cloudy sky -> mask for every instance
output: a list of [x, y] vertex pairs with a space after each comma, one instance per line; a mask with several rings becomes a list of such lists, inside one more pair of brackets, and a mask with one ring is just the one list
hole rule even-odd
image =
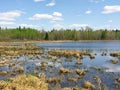
[[120, 29], [120, 0], [0, 0], [0, 26], [3, 27], [9, 27], [11, 28], [21, 26], [36, 28], [40, 30], [40, 29], [44, 29], [49, 30], [53, 28], [58, 28], [56, 29], [65, 28], [75, 28], [79, 29], [79, 28], [88, 26], [97, 29], [103, 28], [114, 29]]

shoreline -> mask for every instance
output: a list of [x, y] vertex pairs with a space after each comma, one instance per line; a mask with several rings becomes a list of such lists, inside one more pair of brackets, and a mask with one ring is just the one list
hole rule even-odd
[[50, 42], [120, 42], [120, 40], [75, 40], [77, 41], [73, 40], [12, 40], [10, 41], [0, 41], [0, 45], [2, 43], [32, 43], [41, 42], [45, 43]]
[[120, 40], [75, 40], [77, 41], [73, 40], [50, 40], [46, 41], [36, 41], [39, 42], [120, 42]]

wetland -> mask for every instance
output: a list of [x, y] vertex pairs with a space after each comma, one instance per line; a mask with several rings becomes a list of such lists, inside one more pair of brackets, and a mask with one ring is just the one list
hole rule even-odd
[[[3, 81], [7, 82], [18, 77], [21, 75], [33, 75], [29, 77], [31, 77], [35, 76], [36, 77], [44, 77], [44, 84], [47, 84], [45, 85], [43, 90], [48, 90], [46, 89], [53, 90], [104, 90], [119, 90], [120, 88], [120, 43], [119, 41], [111, 42], [113, 41], [106, 42], [102, 41], [100, 42], [41, 42], [27, 43], [23, 42], [15, 43], [1, 43], [0, 46], [0, 80]], [[23, 78], [28, 77], [26, 76], [20, 76]], [[2, 90], [8, 90], [4, 88], [3, 88]], [[14, 83], [17, 80], [13, 80]], [[34, 84], [38, 87], [38, 84]], [[0, 85], [0, 88], [4, 86]], [[41, 88], [39, 88], [35, 90], [39, 90]], [[23, 90], [21, 89], [16, 89], [19, 90]], [[38, 81], [36, 78], [36, 82]], [[47, 87], [49, 88], [44, 88]], [[9, 89], [12, 90], [14, 89]]]

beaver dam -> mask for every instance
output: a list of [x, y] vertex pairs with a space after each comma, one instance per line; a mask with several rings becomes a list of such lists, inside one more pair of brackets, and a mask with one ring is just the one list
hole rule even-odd
[[49, 48], [44, 48], [39, 46], [38, 43], [18, 43], [12, 44], [6, 43], [8, 44], [1, 44], [0, 47], [0, 90], [120, 90], [120, 50], [114, 51], [99, 50], [99, 51], [94, 50], [82, 49], [69, 49], [61, 48], [57, 49]]

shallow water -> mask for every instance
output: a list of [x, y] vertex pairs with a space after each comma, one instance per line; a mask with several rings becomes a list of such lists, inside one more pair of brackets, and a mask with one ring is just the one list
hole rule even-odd
[[[60, 83], [61, 87], [70, 87], [81, 86], [84, 81], [87, 80], [91, 81], [92, 83], [96, 85], [96, 83], [93, 79], [94, 76], [98, 76], [100, 77], [102, 82], [110, 89], [107, 90], [118, 90], [116, 89], [115, 89], [113, 84], [115, 80], [115, 77], [120, 77], [120, 64], [120, 59], [113, 57], [109, 56], [110, 52], [120, 52], [120, 42], [53, 42], [50, 42], [46, 43], [36, 43], [36, 45], [44, 47], [45, 49], [44, 53], [47, 55], [49, 50], [52, 49], [66, 49], [82, 51], [86, 50], [95, 55], [95, 59], [91, 59], [87, 56], [83, 56], [85, 57], [82, 59], [77, 59], [74, 57], [67, 58], [63, 57], [57, 57], [57, 60], [54, 62], [52, 58], [49, 59], [40, 55], [39, 54], [37, 58], [36, 55], [29, 56], [19, 56], [18, 58], [14, 58], [8, 61], [8, 63], [11, 61], [19, 61], [21, 62], [14, 66], [9, 68], [7, 64], [3, 67], [0, 67], [0, 71], [4, 71], [5, 70], [10, 71], [12, 72], [14, 68], [21, 66], [24, 68], [24, 73], [33, 73], [36, 68], [38, 73], [45, 73], [46, 77], [50, 78], [51, 77], [59, 77], [61, 78], [61, 82]], [[68, 78], [73, 78], [77, 76], [78, 75], [74, 72], [70, 74], [60, 75], [59, 73], [59, 69], [62, 67], [72, 70], [79, 69], [88, 69], [88, 71], [83, 78], [77, 80], [77, 82], [72, 81], [68, 81]], [[43, 70], [39, 67], [41, 66], [40, 62], [41, 62], [44, 61], [48, 62], [48, 64], [46, 70]], [[109, 61], [111, 60], [115, 60], [119, 60], [119, 62], [117, 64], [113, 64]], [[10, 75], [8, 75], [4, 77], [0, 76], [0, 79], [5, 79], [13, 76]], [[78, 61], [79, 61], [83, 63], [82, 65], [78, 65], [74, 64]], [[94, 69], [94, 67], [99, 67], [103, 70], [99, 71]], [[108, 53], [107, 54], [106, 56], [101, 56], [102, 52]], [[52, 87], [56, 87], [54, 83], [49, 85]], [[118, 88], [119, 90], [120, 86], [120, 84]], [[62, 61], [61, 63], [59, 62]], [[49, 67], [52, 66], [54, 67]]]

